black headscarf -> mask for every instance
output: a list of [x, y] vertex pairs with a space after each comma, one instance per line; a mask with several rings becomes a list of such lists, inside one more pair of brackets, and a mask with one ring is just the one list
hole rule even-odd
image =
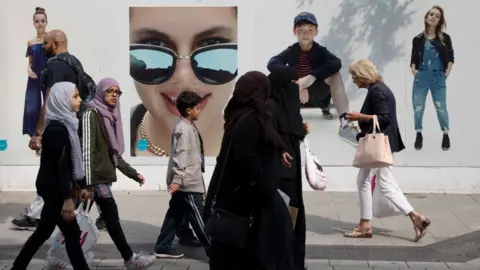
[[224, 118], [225, 122], [224, 129], [226, 134], [230, 134], [235, 130], [239, 123], [243, 121], [247, 116], [253, 113], [258, 117], [265, 136], [265, 139], [278, 147], [284, 149], [284, 144], [280, 136], [271, 123], [265, 104], [269, 97], [270, 93], [270, 84], [267, 76], [258, 71], [249, 71], [237, 80], [233, 94], [224, 111]]
[[301, 108], [299, 94], [299, 88], [297, 84], [292, 82], [298, 80], [298, 76], [296, 71], [294, 68], [286, 66], [286, 67], [278, 69], [269, 74], [270, 88], [271, 97], [275, 102], [278, 108], [279, 128], [281, 133], [290, 134], [300, 136], [304, 133], [303, 119], [300, 112]]

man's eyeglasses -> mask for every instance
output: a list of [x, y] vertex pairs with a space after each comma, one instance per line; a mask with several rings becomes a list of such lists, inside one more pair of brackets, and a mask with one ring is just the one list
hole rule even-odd
[[130, 47], [130, 74], [133, 79], [141, 83], [150, 85], [161, 84], [167, 81], [171, 78], [175, 71], [177, 60], [189, 59], [194, 73], [199, 80], [207, 84], [214, 85], [218, 85], [225, 84], [233, 80], [238, 74], [237, 44], [224, 44], [212, 45], [199, 48], [193, 51], [190, 56], [179, 56], [171, 49], [155, 45], [139, 44], [132, 44]]

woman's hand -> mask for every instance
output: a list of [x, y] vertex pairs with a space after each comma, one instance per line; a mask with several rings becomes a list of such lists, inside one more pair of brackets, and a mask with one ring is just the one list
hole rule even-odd
[[37, 79], [38, 77], [36, 73], [34, 72], [33, 71], [31, 68], [28, 68], [27, 73], [28, 71], [28, 76], [33, 79]]
[[346, 119], [349, 121], [357, 121], [361, 119], [361, 116], [362, 114], [358, 112], [348, 112], [346, 115]]
[[63, 205], [61, 214], [65, 221], [71, 221], [75, 219], [75, 212], [74, 214], [75, 209], [75, 205], [73, 201], [73, 199], [69, 198], [71, 199], [64, 200], [64, 204]]
[[411, 72], [414, 77], [418, 72], [416, 69], [412, 68], [411, 67]]
[[290, 162], [294, 159], [293, 158], [288, 152], [283, 152], [282, 155], [282, 164], [287, 167], [290, 168], [292, 167], [292, 163]]
[[310, 130], [308, 122], [305, 122], [304, 125], [305, 133], [308, 134], [309, 134]]
[[87, 201], [88, 199], [92, 199], [92, 193], [90, 192], [86, 189], [81, 189], [79, 193], [79, 196], [82, 201]]
[[450, 70], [447, 69], [445, 72], [446, 79], [447, 77], [448, 79], [450, 72]]

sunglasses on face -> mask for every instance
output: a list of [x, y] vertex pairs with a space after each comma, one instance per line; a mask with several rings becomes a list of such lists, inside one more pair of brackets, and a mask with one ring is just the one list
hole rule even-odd
[[238, 74], [237, 44], [220, 44], [207, 46], [199, 48], [193, 51], [190, 56], [179, 56], [171, 49], [155, 45], [139, 44], [132, 44], [130, 47], [130, 74], [133, 79], [143, 84], [152, 85], [161, 84], [169, 80], [175, 72], [177, 60], [190, 60], [192, 69], [196, 77], [204, 83], [211, 85], [218, 85], [225, 84], [233, 80]]

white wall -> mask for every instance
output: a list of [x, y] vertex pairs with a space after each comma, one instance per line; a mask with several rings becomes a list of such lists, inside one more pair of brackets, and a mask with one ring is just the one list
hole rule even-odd
[[[175, 5], [238, 5], [239, 74], [255, 69], [266, 72], [266, 64], [269, 58], [295, 41], [292, 31], [293, 17], [302, 10], [315, 13], [319, 23], [319, 35], [317, 40], [342, 59], [344, 66], [342, 70], [353, 110], [359, 110], [365, 96], [365, 91], [355, 89], [346, 71], [350, 62], [368, 57], [377, 65], [387, 83], [396, 95], [400, 127], [407, 149], [396, 156], [396, 178], [403, 190], [407, 192], [480, 192], [480, 157], [479, 128], [476, 117], [476, 107], [480, 94], [475, 89], [479, 55], [480, 39], [469, 23], [476, 18], [477, 1], [464, 0], [461, 5], [453, 1], [402, 0], [376, 1], [342, 0], [321, 1], [317, 0], [303, 1], [299, 0], [229, 1], [131, 1], [121, 0], [64, 2], [45, 0], [40, 3], [47, 10], [50, 30], [58, 28], [65, 31], [69, 40], [69, 51], [80, 59], [88, 73], [95, 79], [114, 77], [119, 81], [125, 94], [121, 97], [125, 132], [125, 142], [129, 142], [129, 108], [139, 102], [129, 71], [128, 53], [129, 37], [128, 6], [141, 5], [170, 6]], [[8, 151], [0, 152], [0, 190], [33, 190], [39, 158], [27, 148], [28, 137], [21, 135], [21, 129], [26, 80], [26, 41], [34, 37], [35, 33], [32, 23], [33, 9], [40, 4], [32, 0], [19, 5], [10, 2], [1, 10], [3, 24], [9, 26], [0, 30], [5, 38], [0, 47], [1, 59], [5, 59], [1, 67], [0, 91], [2, 98], [0, 108], [0, 113], [4, 116], [0, 122], [0, 139], [7, 138], [9, 145]], [[452, 37], [455, 51], [455, 64], [447, 83], [447, 94], [452, 146], [449, 151], [442, 151], [440, 145], [442, 136], [430, 96], [428, 98], [424, 121], [424, 148], [418, 152], [412, 147], [415, 137], [411, 96], [413, 79], [409, 70], [410, 53], [412, 38], [422, 30], [424, 13], [435, 3], [445, 8], [448, 26], [447, 31]], [[338, 120], [324, 120], [316, 110], [304, 111], [304, 117], [311, 123], [311, 133], [308, 137], [313, 150], [324, 164], [330, 179], [329, 190], [355, 190], [356, 169], [350, 167], [355, 149], [337, 138]], [[163, 189], [166, 159], [153, 157], [129, 157], [128, 150], [124, 157], [147, 177], [146, 189]], [[138, 189], [134, 182], [121, 177], [114, 189]], [[206, 179], [210, 178], [215, 161], [213, 157], [208, 159]]]

